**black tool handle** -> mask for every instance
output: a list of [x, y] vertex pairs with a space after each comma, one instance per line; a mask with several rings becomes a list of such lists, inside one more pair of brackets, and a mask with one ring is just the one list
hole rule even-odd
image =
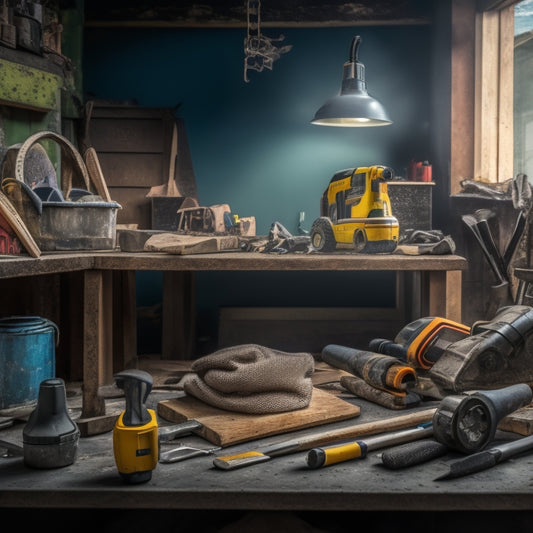
[[500, 461], [503, 461], [509, 458], [509, 457], [517, 455], [523, 452], [533, 450], [533, 435], [530, 435], [495, 447], [501, 454]]
[[153, 384], [153, 377], [148, 373], [138, 369], [127, 369], [115, 374], [114, 377], [117, 386], [125, 391], [126, 408], [123, 414], [123, 423], [127, 426], [140, 426], [146, 424], [151, 420], [151, 416], [147, 409], [145, 404]]
[[407, 443], [387, 450], [381, 455], [381, 459], [384, 466], [390, 469], [399, 469], [417, 465], [427, 462], [435, 458], [445, 455], [449, 450], [447, 446], [433, 439], [424, 439], [419, 441]]

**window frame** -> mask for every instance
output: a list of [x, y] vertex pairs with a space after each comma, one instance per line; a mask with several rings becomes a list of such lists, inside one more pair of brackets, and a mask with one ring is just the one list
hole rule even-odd
[[461, 181], [468, 178], [497, 183], [513, 177], [514, 154], [513, 139], [513, 76], [514, 42], [514, 7], [521, 0], [480, 0], [468, 2], [461, 0], [452, 0], [451, 67], [451, 116], [450, 191], [452, 195], [462, 191]]

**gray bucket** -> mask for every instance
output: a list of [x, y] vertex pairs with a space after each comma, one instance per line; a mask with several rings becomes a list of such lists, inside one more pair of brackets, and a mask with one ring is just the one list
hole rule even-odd
[[58, 326], [49, 320], [35, 316], [11, 316], [0, 320], [0, 410], [17, 407], [30, 406], [36, 403], [41, 381], [55, 377], [55, 351], [59, 338]]

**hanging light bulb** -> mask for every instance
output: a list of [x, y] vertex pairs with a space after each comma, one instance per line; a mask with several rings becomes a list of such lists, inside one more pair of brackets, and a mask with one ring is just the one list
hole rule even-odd
[[355, 36], [352, 40], [349, 61], [344, 64], [342, 84], [339, 94], [329, 99], [316, 113], [311, 123], [319, 125], [347, 127], [367, 127], [388, 125], [392, 123], [385, 108], [378, 101], [368, 94], [365, 79], [365, 66], [358, 61], [358, 50], [361, 40], [361, 36]]

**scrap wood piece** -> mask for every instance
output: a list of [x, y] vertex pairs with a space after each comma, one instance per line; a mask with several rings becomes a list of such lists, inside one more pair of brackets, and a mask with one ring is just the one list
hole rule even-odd
[[360, 416], [360, 407], [314, 387], [309, 407], [281, 413], [271, 413], [256, 415], [231, 411], [214, 407], [188, 395], [160, 401], [157, 406], [157, 412], [160, 417], [172, 423], [179, 423], [194, 420], [200, 424], [199, 428], [194, 430], [194, 433], [218, 446], [227, 446], [266, 437], [290, 432], [354, 418]]
[[533, 403], [525, 406], [506, 416], [499, 422], [498, 427], [499, 430], [513, 432], [521, 435], [528, 436], [533, 434]]
[[163, 252], [181, 255], [218, 252], [228, 250], [239, 250], [239, 241], [237, 236], [197, 236], [169, 233], [162, 233], [151, 236], [146, 242], [144, 246], [144, 251], [150, 251]]
[[117, 227], [117, 241], [121, 250], [125, 252], [140, 252], [144, 251], [146, 242], [154, 235], [164, 233], [162, 230], [148, 230], [133, 228], [135, 229], [125, 229]]
[[3, 217], [10, 225], [17, 236], [31, 257], [38, 258], [41, 254], [41, 250], [35, 241], [18, 213], [11, 203], [8, 197], [0, 190], [0, 213]]

